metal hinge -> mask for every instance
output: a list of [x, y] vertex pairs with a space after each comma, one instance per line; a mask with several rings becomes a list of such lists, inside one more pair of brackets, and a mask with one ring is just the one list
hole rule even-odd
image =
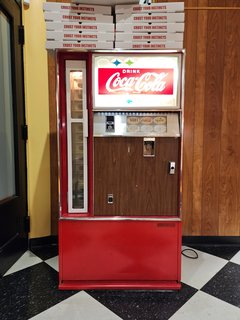
[[26, 141], [28, 140], [28, 126], [26, 125], [22, 125], [22, 139]]
[[24, 45], [25, 41], [24, 31], [24, 27], [25, 26], [21, 25], [19, 26], [18, 27], [18, 41], [20, 45]]
[[25, 216], [24, 219], [24, 226], [25, 232], [29, 233], [30, 231], [30, 216]]

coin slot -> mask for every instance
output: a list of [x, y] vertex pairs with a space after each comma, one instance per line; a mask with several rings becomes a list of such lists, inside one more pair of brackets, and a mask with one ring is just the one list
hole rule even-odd
[[115, 121], [114, 116], [106, 116], [106, 132], [115, 132]]

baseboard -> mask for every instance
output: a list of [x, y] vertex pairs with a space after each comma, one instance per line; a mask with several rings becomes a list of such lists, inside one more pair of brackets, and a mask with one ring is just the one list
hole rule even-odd
[[2, 277], [5, 273], [21, 256], [27, 249], [28, 243], [27, 244], [27, 239], [22, 239], [17, 236], [10, 241], [5, 246], [0, 249], [0, 277]]
[[58, 245], [58, 236], [45, 236], [47, 237], [42, 237], [29, 239], [29, 248], [31, 249], [35, 247], [45, 246], [54, 245]]
[[[192, 244], [201, 245], [240, 245], [240, 236], [184, 236], [183, 235], [182, 240], [183, 245], [188, 245]], [[58, 236], [53, 235], [55, 236], [49, 236], [29, 239], [29, 247], [30, 249], [34, 247], [53, 245], [57, 245], [58, 243]]]
[[229, 245], [236, 246], [240, 245], [240, 236], [184, 236], [183, 235], [182, 240], [183, 245], [208, 245]]

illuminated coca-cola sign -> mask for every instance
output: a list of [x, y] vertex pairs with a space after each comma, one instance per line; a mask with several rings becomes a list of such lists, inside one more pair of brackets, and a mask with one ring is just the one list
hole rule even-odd
[[135, 53], [131, 52], [125, 53], [93, 53], [93, 110], [141, 110], [176, 109], [180, 108], [181, 98], [181, 68], [182, 60], [181, 53], [168, 52], [151, 52]]
[[98, 93], [102, 95], [103, 94], [112, 94], [117, 95], [129, 93], [130, 94], [142, 94], [147, 95], [151, 94], [162, 95], [173, 95], [173, 78], [174, 70], [169, 68], [168, 69], [132, 68], [98, 68]]

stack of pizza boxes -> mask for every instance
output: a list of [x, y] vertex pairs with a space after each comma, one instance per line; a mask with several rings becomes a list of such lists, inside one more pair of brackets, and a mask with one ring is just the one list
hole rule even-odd
[[111, 6], [93, 5], [74, 3], [47, 2], [43, 4], [44, 16], [46, 23], [46, 49], [58, 49], [62, 48], [67, 49], [84, 49], [88, 50], [101, 49], [114, 49], [114, 26]]
[[115, 48], [122, 49], [183, 49], [184, 17], [184, 2], [166, 2], [164, 3], [155, 3], [143, 5], [134, 4], [132, 5], [124, 4], [126, 5], [115, 5], [116, 23]]

